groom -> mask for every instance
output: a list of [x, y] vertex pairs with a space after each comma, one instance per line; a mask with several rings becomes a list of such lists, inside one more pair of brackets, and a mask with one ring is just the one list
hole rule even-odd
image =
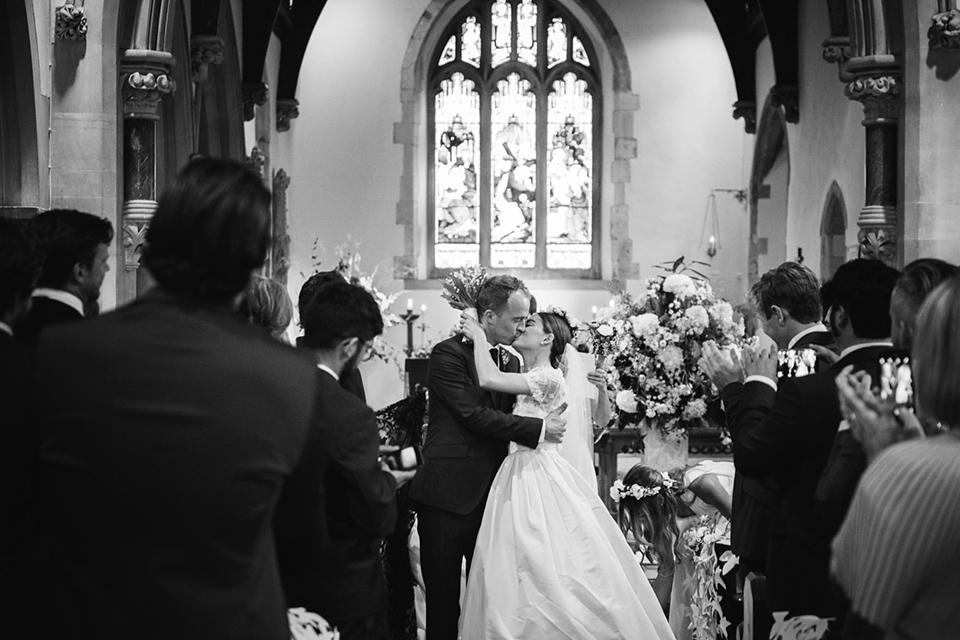
[[[421, 545], [421, 567], [426, 590], [426, 640], [456, 640], [458, 631], [461, 564], [466, 557], [468, 570], [482, 518], [487, 495], [495, 475], [506, 455], [509, 440], [534, 448], [542, 441], [561, 442], [566, 421], [552, 414], [544, 420], [511, 415], [516, 396], [483, 390], [479, 387], [472, 346], [460, 333], [435, 345], [430, 357], [428, 373], [429, 400], [427, 428], [424, 449], [425, 464], [411, 483], [409, 496], [416, 504]], [[494, 345], [510, 345], [523, 332], [531, 307], [531, 297], [522, 282], [513, 276], [494, 276], [483, 284], [477, 296], [477, 312], [488, 341]], [[519, 360], [498, 347], [490, 351], [504, 371], [519, 372]]]

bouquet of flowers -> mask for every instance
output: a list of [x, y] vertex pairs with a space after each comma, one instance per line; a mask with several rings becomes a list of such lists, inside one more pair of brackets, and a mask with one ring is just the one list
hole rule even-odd
[[638, 423], [644, 416], [666, 436], [681, 437], [689, 427], [697, 424], [707, 411], [706, 399], [710, 394], [711, 383], [699, 367], [702, 345], [709, 340], [723, 346], [739, 342], [744, 336], [743, 322], [734, 322], [732, 305], [716, 298], [705, 276], [684, 267], [684, 260], [680, 259], [660, 267], [668, 273], [647, 279], [645, 292], [636, 299], [624, 292], [618, 293], [609, 306], [599, 310], [594, 320], [588, 327], [588, 338], [599, 361], [614, 369], [615, 403], [619, 413], [621, 425]]
[[478, 292], [488, 277], [484, 268], [479, 265], [457, 269], [445, 278], [442, 286], [441, 297], [449, 303], [451, 307], [459, 311], [475, 309]]
[[829, 619], [823, 619], [813, 615], [802, 615], [788, 618], [785, 611], [773, 612], [774, 622], [770, 636], [771, 640], [821, 640], [828, 630]]
[[725, 618], [720, 605], [722, 597], [718, 593], [718, 589], [723, 583], [723, 575], [729, 573], [738, 562], [738, 557], [728, 550], [718, 560], [714, 545], [729, 535], [729, 525], [726, 519], [718, 516], [701, 516], [697, 522], [684, 531], [682, 538], [682, 548], [693, 556], [693, 571], [683, 586], [691, 592], [690, 602], [691, 614], [690, 629], [695, 640], [703, 640], [720, 636], [727, 637], [727, 629], [731, 623]]
[[288, 621], [291, 633], [291, 640], [339, 640], [340, 636], [338, 631], [317, 614], [306, 611], [303, 607], [288, 609]]

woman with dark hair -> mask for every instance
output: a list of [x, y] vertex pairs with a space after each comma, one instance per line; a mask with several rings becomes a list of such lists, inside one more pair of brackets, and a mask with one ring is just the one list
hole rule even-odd
[[[597, 494], [594, 486], [563, 457], [558, 444], [543, 442], [533, 449], [511, 442], [508, 454], [496, 475], [488, 495], [468, 577], [460, 624], [462, 640], [528, 638], [673, 639], [669, 625], [635, 556]], [[579, 358], [571, 342], [573, 331], [563, 313], [546, 311], [529, 316], [522, 334], [511, 344], [524, 359], [524, 373], [502, 372], [490, 354], [484, 330], [464, 313], [461, 324], [465, 335], [473, 341], [479, 383], [482, 388], [518, 395], [514, 415], [543, 418], [571, 406], [564, 442], [576, 447], [581, 420], [575, 417], [581, 405], [589, 407], [586, 398], [568, 394], [568, 380], [587, 383], [585, 370], [574, 373]]]

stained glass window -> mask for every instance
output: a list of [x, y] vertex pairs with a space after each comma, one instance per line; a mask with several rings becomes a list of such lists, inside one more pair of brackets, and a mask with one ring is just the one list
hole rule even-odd
[[428, 261], [432, 278], [442, 276], [445, 270], [480, 263], [494, 272], [510, 272], [526, 277], [599, 277], [599, 243], [596, 230], [599, 218], [597, 149], [600, 93], [589, 44], [578, 24], [551, 0], [473, 0], [450, 25], [435, 53], [430, 82], [433, 99], [429, 102], [431, 183], [429, 217]]

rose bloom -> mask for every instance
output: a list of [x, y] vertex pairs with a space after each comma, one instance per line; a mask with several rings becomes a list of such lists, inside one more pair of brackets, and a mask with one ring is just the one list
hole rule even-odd
[[663, 287], [664, 291], [674, 294], [678, 298], [682, 299], [695, 294], [696, 288], [692, 279], [688, 276], [681, 274], [671, 274], [666, 277], [663, 283]]
[[661, 349], [658, 355], [659, 358], [667, 370], [675, 370], [681, 367], [683, 363], [683, 354], [680, 348], [671, 345]]
[[615, 400], [617, 407], [621, 410], [628, 413], [636, 413], [638, 410], [638, 404], [636, 396], [632, 390], [626, 389], [617, 393]]
[[722, 300], [714, 304], [710, 309], [710, 315], [717, 319], [719, 323], [725, 326], [733, 323], [733, 310], [731, 305], [727, 302]]
[[685, 318], [689, 321], [691, 330], [697, 335], [702, 334], [709, 324], [709, 317], [705, 308], [700, 305], [693, 305], [685, 311]]
[[612, 327], [608, 324], [604, 323], [597, 327], [597, 331], [601, 336], [608, 337], [613, 335], [614, 331]]

